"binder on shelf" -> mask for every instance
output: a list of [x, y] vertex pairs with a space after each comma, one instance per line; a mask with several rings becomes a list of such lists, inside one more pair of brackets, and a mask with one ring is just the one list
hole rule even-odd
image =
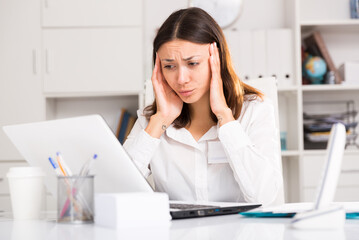
[[122, 145], [124, 143], [125, 137], [126, 132], [130, 116], [130, 113], [126, 111], [125, 112], [123, 116], [119, 132], [118, 139]]
[[252, 35], [252, 31], [246, 30], [241, 31], [233, 30], [224, 31], [229, 48], [234, 68], [237, 74], [241, 80], [248, 80], [255, 77], [253, 74], [253, 62]]
[[280, 73], [281, 64], [281, 60], [280, 56], [281, 46], [279, 43], [279, 30], [275, 29], [271, 30], [266, 31], [267, 42], [267, 48], [266, 46], [267, 54], [266, 53], [267, 61], [267, 72], [269, 76], [275, 77], [278, 81], [280, 83], [279, 78], [280, 80], [279, 71]]
[[129, 118], [125, 134], [124, 141], [126, 140], [133, 127], [136, 120], [136, 117], [132, 116], [129, 117], [131, 118]]
[[281, 46], [279, 55], [280, 59], [279, 79], [284, 86], [289, 86], [294, 84], [294, 60], [293, 43], [292, 30], [290, 29], [282, 29], [280, 30], [279, 31], [279, 42], [280, 46]]
[[267, 72], [268, 76], [272, 76], [278, 78], [278, 85], [283, 86], [290, 86], [294, 85], [294, 68], [293, 64], [294, 60], [293, 45], [292, 30], [283, 28], [284, 29], [275, 29], [266, 31], [267, 41], [266, 40], [267, 46], [266, 48], [267, 52]]
[[249, 31], [251, 30], [237, 31], [233, 30], [225, 31], [226, 36], [230, 50], [233, 64], [237, 73], [242, 80], [248, 80], [253, 78], [270, 77], [276, 77], [280, 85], [285, 86], [290, 86], [294, 84], [294, 57], [293, 46], [292, 29], [281, 28], [283, 29], [263, 30], [259, 30]]
[[241, 41], [239, 32], [235, 30], [225, 30], [224, 33], [228, 44], [229, 52], [230, 52], [233, 65], [234, 68], [236, 73], [237, 73], [239, 76], [241, 67], [240, 60], [240, 56], [241, 52], [239, 44], [240, 42]]
[[121, 143], [122, 145], [131, 131], [137, 118], [133, 116], [124, 108], [122, 108], [121, 113], [121, 114], [118, 126], [116, 133], [116, 136]]
[[304, 40], [305, 45], [306, 43], [307, 51], [310, 53], [314, 55], [322, 57], [325, 61], [328, 67], [328, 71], [333, 71], [335, 75], [335, 83], [339, 85], [342, 81], [342, 79], [336, 68], [327, 48], [323, 39], [319, 31], [315, 31], [315, 32], [306, 38]]
[[125, 107], [124, 109], [123, 107], [121, 110], [121, 113], [118, 125], [116, 132], [116, 136], [118, 139], [120, 131], [124, 115], [126, 111]]
[[267, 76], [267, 63], [266, 52], [267, 54], [266, 46], [267, 48], [266, 39], [266, 31], [264, 30], [256, 30], [252, 32], [252, 43], [253, 41], [252, 48], [253, 58], [252, 62], [253, 68], [253, 72], [254, 78], [261, 78]]

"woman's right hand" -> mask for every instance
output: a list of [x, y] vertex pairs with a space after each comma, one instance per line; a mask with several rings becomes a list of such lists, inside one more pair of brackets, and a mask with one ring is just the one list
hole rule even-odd
[[180, 98], [167, 83], [162, 73], [160, 60], [157, 54], [156, 56], [156, 60], [151, 79], [154, 89], [157, 106], [157, 110], [156, 114], [160, 115], [161, 117], [166, 118], [167, 121], [171, 121], [171, 123], [180, 115], [183, 106], [183, 102]]
[[165, 79], [162, 73], [160, 60], [157, 54], [156, 59], [151, 79], [154, 90], [156, 101], [157, 107], [157, 111], [151, 118], [146, 130], [151, 136], [159, 138], [166, 129], [181, 113], [183, 105], [183, 102], [180, 98], [175, 92], [168, 84]]

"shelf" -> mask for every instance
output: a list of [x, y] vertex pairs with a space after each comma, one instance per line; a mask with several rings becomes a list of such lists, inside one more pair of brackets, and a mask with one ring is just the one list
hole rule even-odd
[[98, 97], [117, 96], [130, 96], [142, 94], [142, 91], [132, 91], [130, 92], [72, 92], [48, 93], [44, 93], [44, 96], [47, 98], [64, 98], [83, 97]]
[[292, 86], [280, 87], [279, 85], [278, 90], [278, 92], [291, 92], [296, 91], [298, 90], [298, 86]]
[[300, 24], [302, 26], [358, 26], [359, 28], [359, 19], [344, 19], [342, 20], [319, 20], [305, 21], [301, 21]]
[[335, 20], [337, 21], [329, 20], [308, 21], [302, 21], [300, 25], [302, 32], [310, 32], [316, 29], [327, 31], [343, 32], [352, 31], [357, 32], [359, 29], [359, 19], [349, 19], [345, 20]]
[[299, 151], [295, 150], [283, 150], [285, 151], [281, 151], [281, 156], [284, 157], [298, 156], [300, 155]]
[[354, 91], [359, 90], [359, 85], [343, 85], [339, 84], [327, 85], [324, 84], [320, 85], [302, 85], [301, 88], [304, 91]]
[[[304, 150], [303, 153], [305, 155], [324, 155], [326, 154], [326, 150], [325, 149], [322, 149], [318, 150]], [[359, 149], [348, 149], [346, 150], [345, 150], [344, 154], [359, 154]]]

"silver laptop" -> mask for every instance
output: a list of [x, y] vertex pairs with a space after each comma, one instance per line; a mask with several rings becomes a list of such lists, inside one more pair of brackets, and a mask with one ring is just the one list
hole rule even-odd
[[[6, 126], [2, 128], [22, 155], [27, 162], [32, 166], [42, 167], [46, 174], [45, 185], [55, 198], [57, 193], [56, 175], [54, 170], [48, 159], [50, 157], [55, 158], [57, 152], [60, 152], [65, 162], [71, 170], [73, 174], [78, 174], [83, 164], [95, 154], [98, 156], [93, 165], [92, 172], [95, 176], [95, 193], [114, 192], [153, 192], [152, 188], [137, 168], [103, 118], [99, 115], [90, 115], [85, 116], [31, 123]], [[201, 205], [179, 202], [171, 202], [171, 214], [173, 219], [177, 218], [198, 217], [212, 215], [219, 215], [243, 212], [260, 206], [262, 204], [236, 203], [206, 203]]]

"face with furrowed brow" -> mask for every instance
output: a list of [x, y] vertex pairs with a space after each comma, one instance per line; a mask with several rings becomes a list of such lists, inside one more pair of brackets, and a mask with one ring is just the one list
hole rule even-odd
[[183, 102], [190, 104], [198, 101], [204, 97], [209, 97], [209, 93], [211, 76], [211, 69], [209, 59], [210, 55], [209, 50], [210, 44], [198, 44], [183, 40], [174, 40], [164, 44], [160, 47], [157, 53], [161, 63], [161, 70], [163, 75], [169, 86], [173, 89]]

